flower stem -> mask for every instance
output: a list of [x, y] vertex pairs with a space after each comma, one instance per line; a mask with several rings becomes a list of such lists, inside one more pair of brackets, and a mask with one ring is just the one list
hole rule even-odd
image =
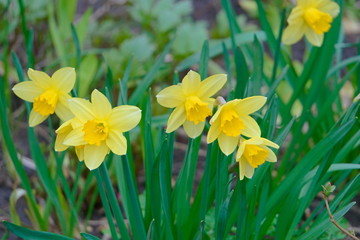
[[130, 240], [130, 237], [125, 224], [118, 200], [117, 201], [116, 195], [109, 176], [108, 172], [104, 163], [102, 163], [99, 168], [99, 171], [105, 187], [108, 198], [112, 211], [114, 214], [122, 239], [129, 240]]
[[99, 192], [103, 205], [108, 222], [110, 230], [112, 237], [112, 239], [119, 239], [116, 232], [109, 204], [107, 197], [105, 193], [101, 175], [99, 169], [95, 169], [94, 171], [96, 178]]
[[345, 234], [351, 238], [352, 239], [356, 240], [360, 240], [360, 239], [350, 233], [345, 229], [338, 224], [334, 218], [329, 207], [328, 198], [323, 193], [322, 195], [323, 199], [324, 199], [327, 211], [330, 218], [330, 221]]

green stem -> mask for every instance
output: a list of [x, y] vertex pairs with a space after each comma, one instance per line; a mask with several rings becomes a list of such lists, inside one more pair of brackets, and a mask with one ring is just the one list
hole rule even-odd
[[121, 235], [123, 239], [131, 240], [125, 224], [123, 216], [121, 212], [120, 206], [116, 197], [116, 195], [113, 187], [105, 164], [104, 163], [100, 165], [99, 170], [101, 177], [103, 181], [111, 208], [113, 212]]
[[102, 181], [102, 177], [100, 173], [99, 169], [95, 169], [94, 171], [96, 178], [99, 192], [103, 205], [108, 222], [111, 234], [112, 235], [112, 239], [119, 239], [116, 232], [113, 220], [113, 216], [112, 215], [107, 197], [105, 193], [104, 188]]

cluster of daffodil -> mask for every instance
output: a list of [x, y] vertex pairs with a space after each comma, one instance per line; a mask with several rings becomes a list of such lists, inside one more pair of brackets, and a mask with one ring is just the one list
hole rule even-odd
[[50, 77], [46, 73], [29, 69], [28, 74], [31, 81], [27, 81], [16, 84], [13, 89], [14, 93], [19, 97], [34, 104], [29, 117], [29, 125], [33, 127], [41, 123], [50, 115], [54, 113], [64, 122], [56, 131], [57, 135], [55, 146], [55, 151], [64, 151], [70, 146], [74, 146], [78, 157], [80, 161], [84, 161], [86, 166], [91, 170], [96, 169], [103, 161], [110, 150], [116, 154], [121, 155], [126, 154], [127, 146], [127, 142], [123, 134], [136, 126], [139, 122], [141, 118], [141, 111], [138, 107], [125, 105], [113, 108], [107, 98], [98, 90], [94, 90], [91, 95], [91, 102], [87, 100], [79, 98], [71, 98], [69, 93], [74, 86], [76, 77], [75, 69], [66, 67], [57, 71]]
[[[211, 76], [201, 81], [200, 75], [194, 71], [190, 71], [184, 78], [180, 84], [171, 86], [164, 89], [157, 95], [157, 99], [160, 105], [169, 108], [175, 108], [169, 117], [166, 131], [170, 133], [183, 126], [185, 131], [190, 138], [198, 137], [203, 131], [207, 117], [212, 116], [210, 120], [210, 128], [207, 137], [207, 142], [211, 143], [217, 139], [221, 150], [225, 155], [229, 155], [233, 153], [238, 145], [238, 150], [236, 156], [236, 160], [239, 164], [239, 176], [241, 181], [245, 176], [250, 179], [254, 173], [254, 169], [266, 161], [273, 162], [277, 161], [276, 154], [268, 147], [279, 148], [279, 146], [267, 139], [261, 137], [261, 131], [256, 121], [249, 115], [259, 110], [266, 103], [266, 97], [260, 96], [255, 96], [242, 99], [237, 99], [227, 102], [220, 97], [216, 99], [212, 97], [225, 85], [227, 77], [224, 73]], [[220, 105], [215, 113], [212, 117], [214, 104]]]

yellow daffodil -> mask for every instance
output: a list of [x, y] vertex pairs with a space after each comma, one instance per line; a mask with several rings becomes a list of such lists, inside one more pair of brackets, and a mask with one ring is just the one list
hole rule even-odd
[[84, 161], [86, 166], [91, 170], [95, 169], [103, 162], [106, 155], [111, 151], [118, 155], [122, 155], [126, 154], [127, 146], [126, 138], [123, 136], [123, 132], [126, 132], [134, 128], [139, 122], [141, 118], [141, 110], [134, 106], [125, 105], [112, 108], [107, 98], [97, 90], [94, 90], [91, 95], [91, 102], [87, 100], [79, 98], [73, 98], [68, 100], [69, 108], [75, 116], [76, 120], [64, 123], [57, 131], [58, 135], [58, 143], [57, 147], [59, 150], [66, 149], [66, 146], [75, 146], [77, 153]]
[[324, 33], [328, 32], [331, 26], [332, 21], [338, 14], [340, 10], [338, 4], [330, 0], [297, 0], [297, 6], [292, 10], [288, 19], [288, 26], [284, 31], [282, 41], [286, 44], [293, 44], [297, 42], [305, 35], [308, 40], [312, 45], [317, 46], [321, 46], [324, 38]]
[[219, 74], [211, 76], [202, 81], [199, 74], [193, 71], [189, 71], [180, 84], [171, 86], [164, 89], [158, 93], [157, 98], [158, 103], [163, 106], [169, 108], [175, 108], [168, 120], [166, 132], [169, 133], [174, 131], [183, 125], [185, 131], [190, 138], [196, 138], [201, 134], [204, 128], [206, 118], [212, 115], [212, 110], [215, 99], [211, 97], [219, 91], [224, 85], [227, 79], [225, 74]]
[[252, 178], [255, 168], [262, 164], [266, 161], [271, 162], [276, 162], [277, 158], [273, 151], [269, 147], [277, 149], [280, 147], [277, 144], [267, 139], [259, 137], [254, 137], [248, 140], [242, 140], [239, 147], [238, 151], [236, 155], [236, 161], [239, 162], [239, 176], [240, 180], [243, 180], [244, 176], [248, 178]]
[[33, 127], [43, 122], [47, 117], [55, 112], [60, 119], [64, 121], [68, 120], [73, 117], [73, 115], [68, 108], [67, 100], [70, 99], [70, 95], [68, 94], [72, 89], [75, 83], [76, 76], [74, 68], [67, 67], [57, 70], [51, 77], [43, 72], [34, 70], [30, 68], [28, 71], [28, 75], [31, 81], [25, 81], [17, 84], [12, 88], [15, 94], [22, 99], [33, 103], [33, 108], [30, 113], [29, 120], [29, 125]]
[[207, 142], [210, 143], [217, 139], [219, 144], [220, 148], [225, 155], [230, 155], [235, 149], [239, 142], [241, 134], [249, 137], [260, 136], [260, 129], [257, 123], [249, 114], [253, 113], [260, 109], [264, 105], [266, 101], [266, 97], [260, 96], [254, 96], [243, 99], [236, 99], [228, 102], [220, 106], [215, 114], [210, 121], [210, 128], [207, 137]]

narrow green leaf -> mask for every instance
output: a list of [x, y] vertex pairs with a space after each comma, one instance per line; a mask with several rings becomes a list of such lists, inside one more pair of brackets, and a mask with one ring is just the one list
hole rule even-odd
[[81, 236], [86, 240], [99, 240], [101, 239], [97, 237], [87, 233], [80, 233]]

